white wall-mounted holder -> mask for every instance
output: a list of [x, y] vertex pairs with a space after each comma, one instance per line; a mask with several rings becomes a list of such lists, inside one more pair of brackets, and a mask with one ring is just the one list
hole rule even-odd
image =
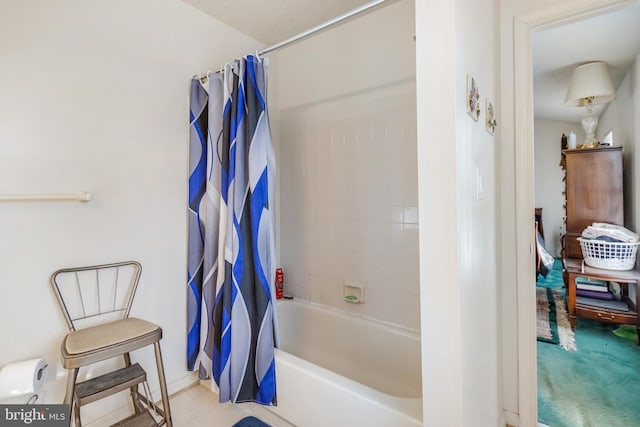
[[92, 194], [89, 192], [78, 192], [76, 193], [60, 193], [38, 194], [0, 194], [0, 201], [14, 202], [21, 201], [32, 201], [36, 202], [41, 201], [78, 201], [87, 202], [92, 199]]
[[351, 282], [345, 281], [343, 285], [343, 296], [344, 300], [350, 303], [365, 303], [365, 287], [363, 284], [356, 282]]

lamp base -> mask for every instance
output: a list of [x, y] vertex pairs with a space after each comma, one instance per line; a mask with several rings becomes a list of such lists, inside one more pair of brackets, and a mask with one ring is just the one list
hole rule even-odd
[[[587, 115], [581, 119], [581, 124], [582, 128], [586, 135], [585, 142], [581, 145], [585, 146], [592, 146], [593, 144], [597, 145], [598, 143], [595, 137], [595, 131], [597, 127], [598, 123], [598, 117], [593, 115], [592, 116], [592, 112], [591, 105], [588, 105], [587, 110]], [[584, 147], [582, 148], [588, 148]]]
[[588, 143], [578, 145], [577, 148], [580, 149], [596, 148], [596, 147], [600, 146], [600, 142], [596, 141], [595, 142], [587, 144]]

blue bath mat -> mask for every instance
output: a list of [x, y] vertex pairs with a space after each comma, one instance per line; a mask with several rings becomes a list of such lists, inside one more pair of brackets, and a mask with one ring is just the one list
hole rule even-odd
[[270, 427], [270, 425], [253, 416], [249, 416], [242, 419], [233, 425], [232, 427]]

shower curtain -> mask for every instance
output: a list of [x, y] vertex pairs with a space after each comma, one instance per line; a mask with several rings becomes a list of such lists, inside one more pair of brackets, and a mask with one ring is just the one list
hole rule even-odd
[[206, 84], [195, 76], [191, 83], [190, 108], [190, 145], [188, 275], [188, 368], [199, 372], [200, 378], [213, 378], [218, 387], [220, 401], [244, 402], [251, 401], [267, 405], [276, 405], [274, 346], [274, 281], [275, 267], [273, 201], [274, 156], [271, 142], [266, 100], [268, 60], [249, 55], [225, 66], [222, 73], [209, 73]]

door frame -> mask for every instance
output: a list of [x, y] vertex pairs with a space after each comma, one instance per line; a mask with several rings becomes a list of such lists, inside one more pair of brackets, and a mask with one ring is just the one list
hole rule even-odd
[[533, 114], [532, 47], [531, 38], [534, 31], [549, 26], [559, 25], [601, 14], [632, 4], [635, 0], [577, 0], [552, 5], [533, 12], [514, 17], [514, 105], [519, 107], [514, 109], [515, 212], [516, 216], [516, 261], [518, 340], [518, 389], [519, 425], [524, 426], [537, 426], [537, 362], [535, 330], [536, 310], [534, 292], [531, 285], [531, 279], [534, 275], [534, 250], [533, 215], [535, 194], [534, 189], [534, 141], [533, 136], [534, 118]]

